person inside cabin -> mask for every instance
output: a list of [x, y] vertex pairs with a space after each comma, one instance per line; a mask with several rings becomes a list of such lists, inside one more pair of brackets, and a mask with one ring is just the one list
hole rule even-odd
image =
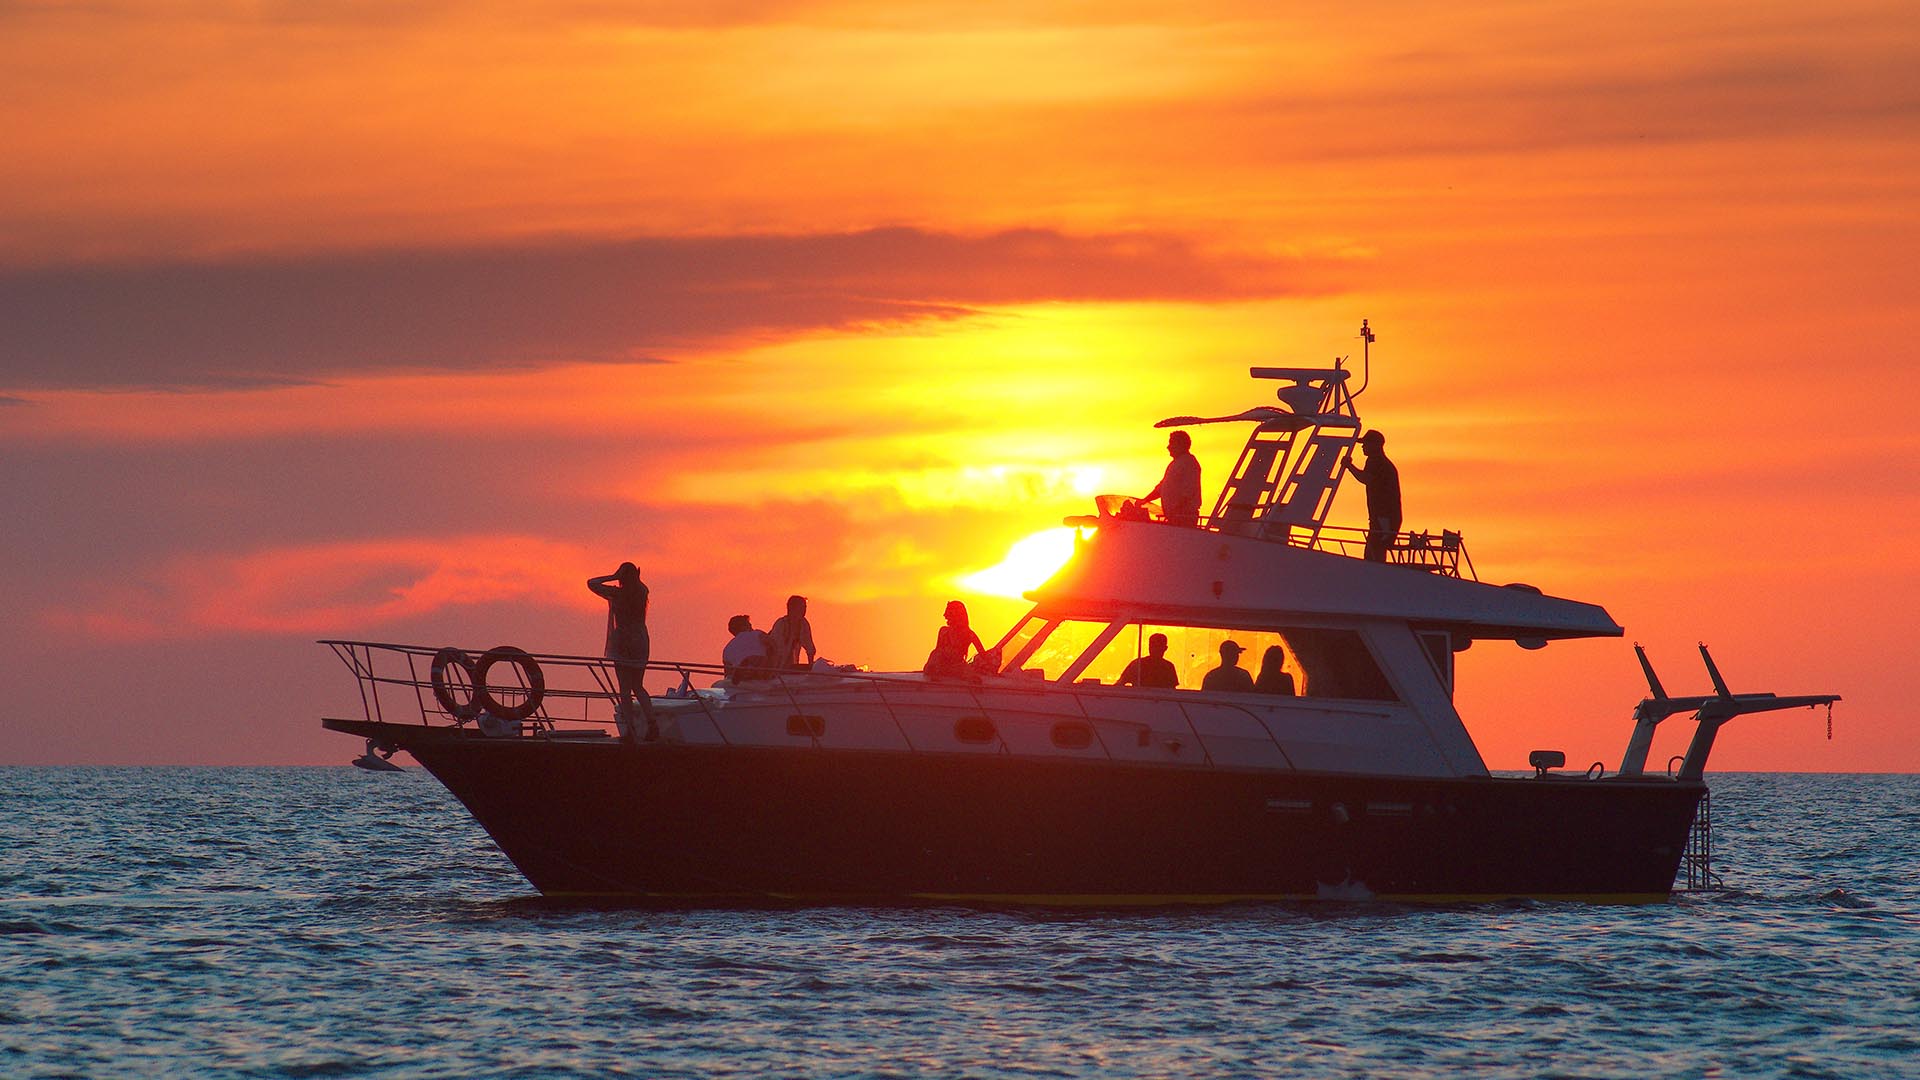
[[1260, 671], [1254, 682], [1253, 688], [1256, 692], [1277, 695], [1294, 696], [1296, 692], [1294, 680], [1291, 674], [1284, 670], [1286, 655], [1284, 648], [1279, 645], [1273, 645], [1264, 650]]
[[722, 660], [726, 678], [737, 683], [763, 675], [768, 663], [769, 642], [767, 633], [752, 628], [750, 617], [744, 614], [734, 616], [729, 620], [728, 628], [731, 638], [723, 650]]
[[945, 624], [938, 631], [935, 647], [930, 653], [923, 669], [925, 675], [937, 678], [964, 678], [973, 674], [969, 661], [969, 652], [982, 655], [987, 651], [977, 633], [971, 630], [969, 615], [963, 601], [953, 600], [948, 602], [944, 610]]
[[1255, 688], [1253, 676], [1245, 669], [1238, 666], [1239, 658], [1244, 648], [1230, 638], [1219, 645], [1220, 665], [1205, 674], [1201, 686], [1202, 691], [1252, 692]]
[[657, 727], [643, 681], [650, 654], [650, 639], [646, 624], [649, 590], [640, 579], [637, 567], [633, 562], [623, 562], [614, 573], [588, 579], [587, 586], [594, 594], [606, 600], [609, 607], [605, 656], [613, 660], [618, 690], [615, 713], [617, 726], [624, 737], [633, 737], [633, 711], [636, 703], [646, 719], [645, 738], [650, 742], [657, 738]]
[[1160, 501], [1164, 520], [1169, 524], [1198, 527], [1202, 494], [1201, 466], [1191, 451], [1191, 437], [1185, 430], [1175, 430], [1169, 435], [1167, 449], [1171, 459], [1159, 483], [1141, 501], [1145, 502]]
[[[769, 632], [770, 646], [767, 654], [771, 668], [784, 670], [811, 668], [817, 654], [811, 627], [807, 617], [807, 597], [794, 595], [787, 599], [787, 613], [776, 621]], [[799, 659], [803, 649], [806, 655], [804, 663]]]
[[1148, 638], [1148, 655], [1131, 661], [1116, 682], [1117, 686], [1135, 686], [1145, 688], [1178, 688], [1178, 676], [1174, 664], [1164, 657], [1170, 644], [1165, 633], [1155, 633]]
[[1369, 520], [1365, 557], [1369, 561], [1385, 561], [1388, 548], [1395, 542], [1402, 523], [1401, 489], [1397, 468], [1384, 453], [1384, 435], [1377, 430], [1370, 430], [1362, 437], [1360, 445], [1366, 456], [1366, 465], [1357, 468], [1349, 458], [1344, 467], [1366, 486]]

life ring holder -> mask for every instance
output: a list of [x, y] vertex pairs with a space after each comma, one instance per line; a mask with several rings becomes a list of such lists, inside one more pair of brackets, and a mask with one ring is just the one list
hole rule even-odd
[[[514, 646], [503, 645], [489, 649], [473, 667], [474, 698], [477, 708], [509, 721], [522, 721], [532, 716], [542, 704], [545, 690], [544, 673], [535, 659], [526, 651]], [[519, 669], [523, 677], [525, 698], [518, 706], [505, 707], [492, 694], [486, 678], [494, 664], [503, 662], [511, 663]]]
[[[430, 668], [430, 682], [434, 697], [439, 706], [460, 725], [475, 718], [482, 709], [475, 662], [465, 651], [457, 647], [449, 646], [440, 649], [433, 657]], [[453, 686], [448, 679], [448, 668], [457, 666], [463, 671], [467, 680], [467, 701], [461, 702], [456, 699]]]

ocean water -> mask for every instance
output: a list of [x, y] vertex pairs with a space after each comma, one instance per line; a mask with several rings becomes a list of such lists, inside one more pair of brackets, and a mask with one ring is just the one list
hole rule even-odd
[[471, 1076], [1302, 1077], [1920, 1077], [1920, 776], [1727, 775], [1714, 778], [1719, 870], [1727, 889], [1641, 908], [1525, 903], [1445, 907], [1266, 905], [1142, 912], [1063, 912], [945, 908], [664, 911], [559, 906], [540, 901], [460, 807], [425, 773], [373, 774], [347, 769], [0, 769], [0, 1076], [465, 1077]]

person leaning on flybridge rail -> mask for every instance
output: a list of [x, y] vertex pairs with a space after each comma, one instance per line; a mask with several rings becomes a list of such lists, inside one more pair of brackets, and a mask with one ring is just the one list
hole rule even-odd
[[1174, 430], [1169, 435], [1167, 449], [1171, 459], [1159, 483], [1140, 501], [1145, 502], [1160, 501], [1164, 520], [1170, 524], [1194, 527], [1198, 526], [1202, 497], [1201, 465], [1191, 451], [1191, 437], [1185, 430]]

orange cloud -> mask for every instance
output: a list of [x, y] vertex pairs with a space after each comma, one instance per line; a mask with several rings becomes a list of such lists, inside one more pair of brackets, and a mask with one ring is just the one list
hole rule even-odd
[[102, 641], [139, 641], [240, 633], [333, 635], [370, 632], [384, 625], [455, 606], [516, 600], [566, 604], [586, 595], [574, 579], [592, 562], [581, 546], [507, 535], [302, 545], [260, 550], [233, 556], [175, 556], [141, 587], [100, 588], [90, 603], [42, 612], [46, 624]]

